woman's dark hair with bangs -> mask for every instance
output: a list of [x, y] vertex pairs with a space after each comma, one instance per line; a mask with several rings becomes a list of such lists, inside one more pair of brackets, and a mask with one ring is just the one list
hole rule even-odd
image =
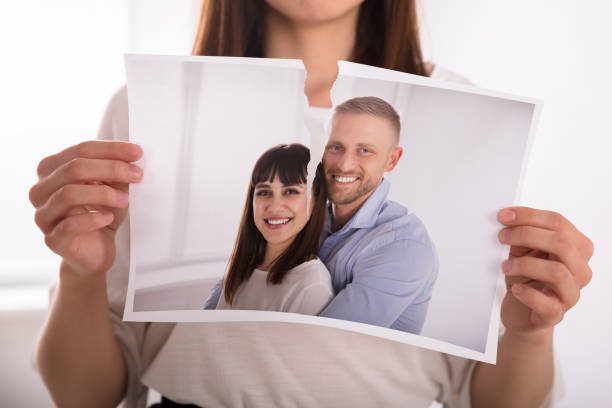
[[[285, 185], [306, 183], [307, 167], [310, 157], [309, 149], [301, 144], [295, 143], [275, 146], [267, 150], [257, 161], [253, 169], [238, 234], [230, 260], [228, 270], [224, 280], [224, 296], [227, 303], [231, 305], [235, 294], [241, 284], [249, 279], [254, 269], [263, 262], [265, 254], [267, 242], [257, 228], [254, 221], [253, 202], [255, 187], [259, 182], [273, 181], [276, 176]], [[268, 274], [267, 281], [272, 284], [280, 284], [289, 270], [300, 264], [315, 258], [319, 249], [319, 242], [326, 215], [326, 200], [327, 194], [322, 165], [319, 163], [313, 183], [312, 192], [315, 201], [310, 211], [310, 217], [303, 229], [298, 233], [291, 244], [278, 258], [274, 260]]]

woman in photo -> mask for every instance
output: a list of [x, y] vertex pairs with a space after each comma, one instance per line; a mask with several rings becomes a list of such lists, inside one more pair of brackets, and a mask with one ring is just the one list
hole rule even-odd
[[308, 147], [295, 143], [288, 145], [279, 145], [269, 149], [259, 158], [253, 169], [237, 238], [226, 275], [215, 287], [204, 305], [205, 309], [264, 310], [316, 315], [334, 298], [330, 275], [324, 264], [317, 256], [319, 241], [326, 213], [326, 188], [320, 164], [313, 184], [310, 208], [307, 208], [307, 167], [310, 156]]

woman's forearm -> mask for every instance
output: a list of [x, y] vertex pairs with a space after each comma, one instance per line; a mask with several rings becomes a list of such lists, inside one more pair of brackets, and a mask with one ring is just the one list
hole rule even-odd
[[106, 292], [106, 279], [104, 274], [87, 277], [78, 276], [62, 263], [58, 286], [38, 346], [36, 356], [40, 374], [57, 406], [66, 407], [115, 407], [124, 396], [127, 380], [127, 373], [122, 354], [112, 329]]
[[475, 368], [471, 383], [471, 395], [472, 407], [539, 407], [546, 397], [552, 387], [554, 375], [553, 352], [553, 329], [552, 328], [530, 335], [518, 335], [511, 332], [506, 332], [498, 344], [498, 356], [496, 365], [479, 362]]

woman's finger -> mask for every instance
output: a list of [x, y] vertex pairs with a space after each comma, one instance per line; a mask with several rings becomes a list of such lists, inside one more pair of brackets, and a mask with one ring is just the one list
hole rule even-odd
[[576, 230], [573, 224], [560, 214], [553, 211], [542, 210], [525, 207], [509, 207], [502, 210], [498, 213], [498, 219], [504, 224], [510, 226], [526, 225], [543, 228], [553, 231], [565, 231]]
[[76, 254], [70, 254], [70, 244], [76, 236], [94, 231], [107, 226], [113, 222], [114, 216], [113, 212], [88, 212], [83, 214], [71, 216], [64, 219], [57, 224], [50, 233], [45, 235], [45, 243], [52, 251], [62, 256], [70, 256]]
[[54, 192], [58, 190], [63, 186], [69, 184], [80, 184], [93, 181], [109, 183], [117, 182], [124, 183], [131, 183], [139, 181], [142, 176], [142, 170], [137, 166], [122, 161], [114, 160], [102, 160], [96, 159], [76, 158], [69, 162], [62, 165], [58, 168], [50, 175], [39, 181], [30, 191], [30, 199], [35, 208], [37, 208], [44, 204]]
[[125, 183], [115, 182], [108, 182], [104, 183], [99, 181], [88, 181], [90, 182], [86, 182], [83, 184], [90, 185], [106, 185], [118, 190], [126, 192], [130, 191], [129, 190], [129, 184]]
[[129, 200], [129, 195], [125, 192], [114, 189], [106, 185], [92, 185], [68, 184], [53, 193], [47, 202], [35, 212], [35, 222], [44, 233], [50, 232], [61, 218], [65, 217], [67, 212], [72, 208], [81, 206], [105, 207], [123, 208], [127, 207]]
[[540, 328], [551, 327], [560, 322], [563, 318], [565, 311], [561, 302], [557, 297], [551, 294], [546, 294], [526, 284], [519, 283], [512, 285], [511, 291], [514, 297], [520, 302], [526, 306], [532, 311], [531, 318], [531, 322], [535, 328]]
[[502, 243], [530, 248], [546, 252], [555, 256], [560, 259], [575, 277], [580, 288], [584, 287], [591, 279], [590, 269], [584, 258], [580, 255], [570, 239], [563, 233], [530, 226], [519, 226], [517, 227], [507, 228], [500, 231], [499, 238]]
[[535, 209], [527, 207], [509, 207], [501, 210], [498, 214], [499, 221], [505, 225], [510, 226], [529, 226], [541, 228], [562, 233], [570, 238], [582, 256], [588, 261], [593, 256], [594, 248], [592, 241], [587, 236], [583, 234], [568, 220], [558, 212]]
[[563, 263], [551, 260], [525, 256], [526, 257], [511, 258], [504, 262], [503, 269], [507, 276], [514, 277], [522, 277], [531, 279], [542, 282], [554, 292], [563, 304], [566, 310], [574, 306], [579, 301], [580, 292], [572, 274]]
[[142, 154], [141, 148], [137, 145], [132, 143], [120, 141], [105, 141], [94, 140], [83, 142], [72, 146], [58, 153], [45, 158], [39, 164], [37, 171], [39, 178], [43, 178], [48, 176], [60, 166], [77, 158], [119, 160], [129, 162], [138, 160]]

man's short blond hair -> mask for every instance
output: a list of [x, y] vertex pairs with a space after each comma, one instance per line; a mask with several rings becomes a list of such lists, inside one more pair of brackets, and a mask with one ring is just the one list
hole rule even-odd
[[334, 113], [334, 117], [338, 115], [347, 113], [354, 114], [367, 114], [387, 119], [392, 125], [396, 132], [398, 143], [401, 127], [400, 119], [399, 115], [392, 105], [380, 98], [371, 96], [364, 97], [356, 97], [348, 100], [336, 106]]

